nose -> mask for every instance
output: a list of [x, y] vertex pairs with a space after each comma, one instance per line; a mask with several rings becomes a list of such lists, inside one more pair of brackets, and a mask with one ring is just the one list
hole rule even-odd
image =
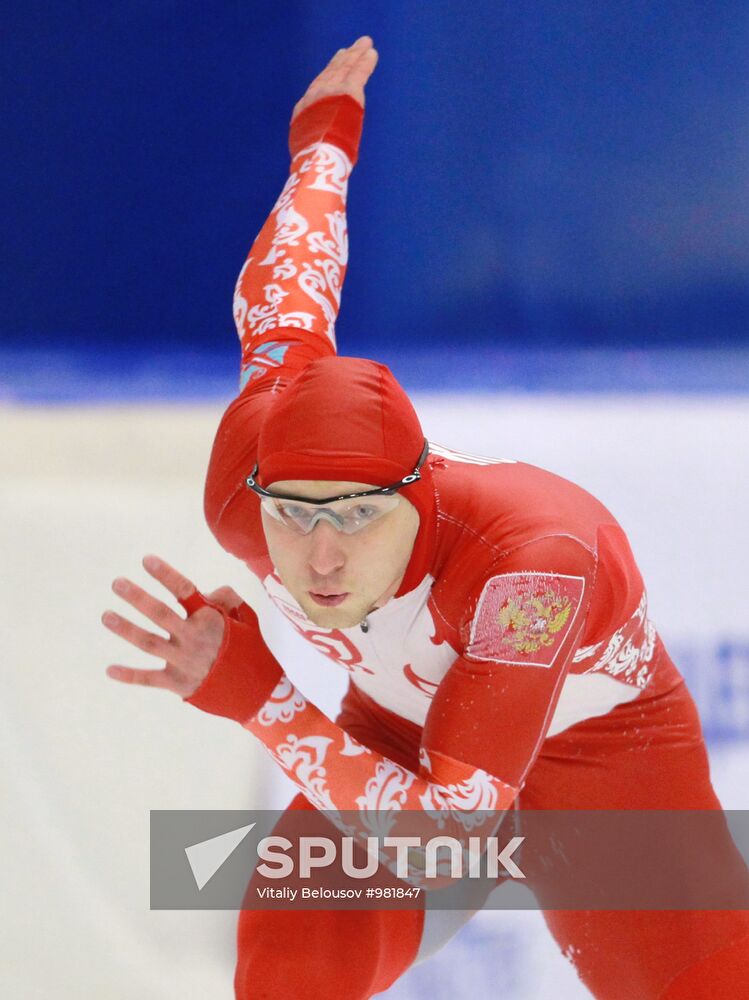
[[343, 567], [345, 560], [345, 554], [341, 541], [341, 535], [332, 524], [321, 520], [315, 526], [310, 534], [310, 547], [308, 551], [308, 562], [310, 567], [316, 575], [327, 577], [332, 575]]

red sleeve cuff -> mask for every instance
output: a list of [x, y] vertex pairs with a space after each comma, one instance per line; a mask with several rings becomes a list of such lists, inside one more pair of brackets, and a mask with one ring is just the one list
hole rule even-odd
[[354, 98], [348, 95], [336, 95], [322, 98], [310, 105], [297, 115], [290, 126], [289, 145], [292, 161], [300, 151], [316, 142], [328, 142], [343, 150], [354, 165], [357, 161], [362, 130], [364, 109]]
[[262, 639], [255, 614], [245, 603], [229, 615], [224, 613], [225, 629], [222, 644], [209, 673], [195, 692], [182, 700], [206, 712], [222, 716], [243, 723], [255, 716], [270, 695], [284, 673]]

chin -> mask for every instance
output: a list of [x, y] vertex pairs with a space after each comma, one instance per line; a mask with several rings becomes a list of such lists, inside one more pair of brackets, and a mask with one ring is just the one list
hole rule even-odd
[[339, 628], [349, 628], [358, 625], [366, 616], [366, 612], [360, 608], [354, 607], [347, 608], [342, 606], [331, 608], [322, 607], [312, 602], [305, 600], [302, 606], [307, 617], [315, 624], [321, 627], [330, 629]]

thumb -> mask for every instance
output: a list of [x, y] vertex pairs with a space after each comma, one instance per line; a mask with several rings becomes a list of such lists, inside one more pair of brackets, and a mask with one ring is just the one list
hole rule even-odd
[[206, 600], [219, 607], [229, 613], [243, 603], [242, 599], [232, 587], [224, 586], [204, 595]]

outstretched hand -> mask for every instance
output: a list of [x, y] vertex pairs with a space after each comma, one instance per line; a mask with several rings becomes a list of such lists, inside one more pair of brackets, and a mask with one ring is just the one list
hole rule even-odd
[[303, 96], [293, 109], [292, 120], [307, 106], [324, 97], [347, 93], [365, 107], [364, 88], [377, 64], [378, 56], [370, 36], [362, 36], [348, 48], [339, 49], [324, 69], [311, 83]]
[[[185, 698], [194, 693], [210, 671], [221, 646], [225, 626], [222, 613], [210, 607], [200, 607], [186, 618], [158, 599], [124, 577], [113, 580], [112, 590], [168, 634], [168, 638], [152, 633], [107, 610], [102, 616], [102, 622], [107, 628], [139, 649], [165, 661], [164, 668], [148, 670], [118, 665], [109, 666], [106, 672], [110, 678], [124, 683], [144, 685], [169, 690]], [[143, 567], [178, 600], [187, 598], [197, 590], [193, 583], [163, 560], [152, 555], [143, 558]], [[243, 603], [241, 598], [231, 587], [222, 587], [204, 597], [229, 612]]]

